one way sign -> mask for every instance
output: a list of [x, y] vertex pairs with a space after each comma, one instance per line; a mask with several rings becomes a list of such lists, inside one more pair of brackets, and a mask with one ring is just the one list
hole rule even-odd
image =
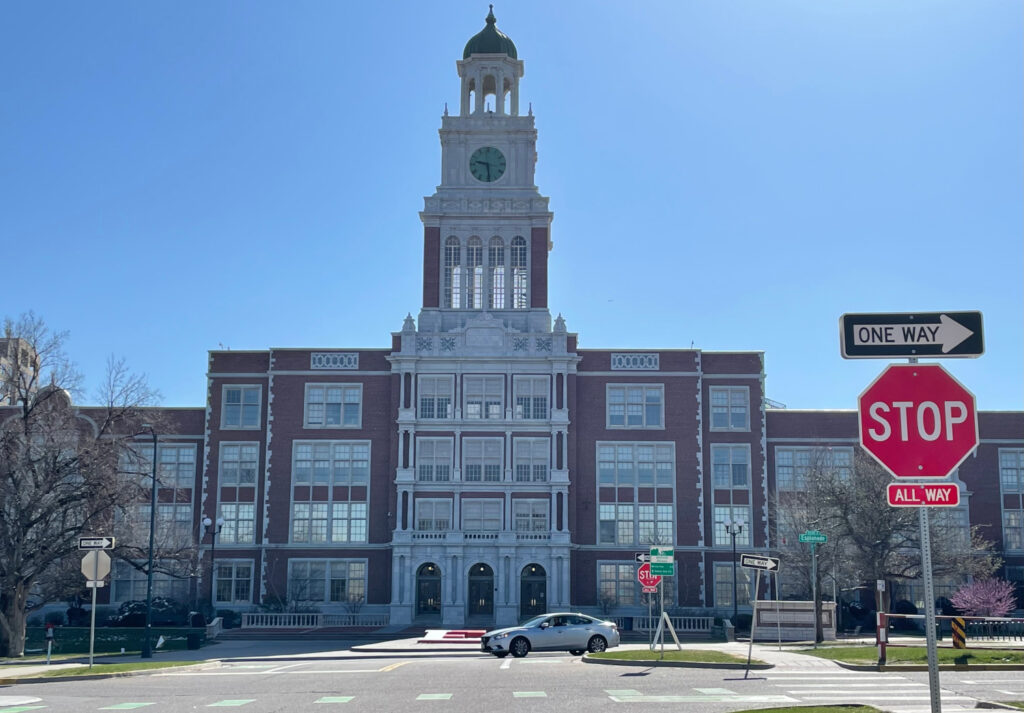
[[740, 565], [745, 568], [767, 571], [777, 571], [780, 566], [780, 559], [766, 556], [747, 554], [741, 554], [740, 559]]
[[113, 549], [115, 544], [115, 538], [111, 537], [79, 537], [79, 550], [102, 550]]
[[846, 359], [865, 358], [957, 357], [974, 359], [984, 353], [981, 312], [967, 312], [844, 314], [840, 319], [841, 354]]

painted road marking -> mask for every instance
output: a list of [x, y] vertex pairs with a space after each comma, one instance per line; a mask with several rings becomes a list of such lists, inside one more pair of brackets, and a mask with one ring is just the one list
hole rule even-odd
[[547, 697], [546, 692], [540, 691], [529, 691], [521, 692], [517, 691], [512, 693], [515, 698], [528, 698], [543, 697]]
[[257, 699], [229, 699], [208, 705], [205, 707], [235, 707], [242, 706], [255, 701]]
[[610, 696], [612, 701], [627, 703], [702, 703], [715, 702], [738, 703], [798, 703], [800, 700], [782, 695], [765, 695], [693, 696], [658, 695], [649, 696], [638, 695], [636, 696]]
[[434, 693], [432, 694], [420, 694], [416, 700], [447, 700], [451, 699], [453, 694], [449, 693]]
[[512, 659], [506, 659], [502, 664], [499, 669], [505, 670], [509, 669], [511, 665], [512, 661]]
[[0, 709], [0, 713], [21, 713], [25, 711], [29, 711], [34, 710], [45, 708], [47, 706], [39, 705], [32, 705], [28, 706], [20, 706], [5, 708]]
[[[810, 696], [803, 694], [799, 694], [804, 700], [837, 700], [848, 699], [855, 695], [858, 701], [865, 700], [930, 700], [930, 695], [895, 695], [891, 694], [887, 695], [869, 695], [845, 693], [841, 694], [816, 695]], [[940, 696], [943, 702], [950, 701], [955, 699], [966, 700], [974, 700], [967, 697], [955, 695]]]
[[155, 705], [155, 702], [125, 702], [127, 703], [121, 703], [97, 709], [99, 710], [129, 710]]
[[960, 683], [970, 685], [988, 685], [994, 683], [1015, 683], [1019, 682], [1019, 678], [1017, 679], [999, 679], [977, 680], [961, 680]]
[[626, 697], [631, 696], [637, 696], [642, 695], [634, 689], [611, 689], [613, 690], [606, 689], [605, 693], [612, 697], [618, 696], [622, 696]]
[[335, 696], [331, 697], [323, 697], [314, 702], [316, 703], [345, 703], [349, 702], [353, 700], [354, 696]]
[[381, 672], [389, 672], [396, 669], [401, 666], [411, 663], [410, 661], [400, 661], [402, 662], [393, 663], [378, 670]]
[[[911, 682], [903, 683], [851, 683], [843, 684], [841, 688], [886, 688], [915, 686], [927, 686], [930, 684]], [[798, 690], [820, 688], [828, 688], [833, 689], [837, 688], [836, 684], [801, 684], [786, 687], [794, 690]]]
[[720, 688], [695, 688], [695, 690], [703, 695], [736, 695], [735, 692], [728, 689]]

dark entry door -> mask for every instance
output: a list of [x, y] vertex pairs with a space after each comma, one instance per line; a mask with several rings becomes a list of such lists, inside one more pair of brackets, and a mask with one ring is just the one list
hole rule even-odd
[[493, 616], [494, 594], [494, 582], [492, 569], [487, 564], [476, 564], [471, 568], [468, 581], [468, 616]]
[[425, 564], [417, 571], [417, 588], [416, 607], [417, 615], [440, 614], [441, 600], [441, 579], [439, 567], [432, 564]]
[[520, 620], [538, 615], [547, 611], [546, 596], [546, 573], [543, 567], [537, 564], [526, 565], [521, 575], [520, 610]]

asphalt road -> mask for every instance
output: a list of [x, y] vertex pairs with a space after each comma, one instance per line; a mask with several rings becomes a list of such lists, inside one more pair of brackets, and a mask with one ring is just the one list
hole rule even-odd
[[[210, 708], [239, 708], [248, 713], [323, 711], [469, 713], [483, 711], [667, 711], [722, 712], [789, 705], [863, 702], [901, 713], [929, 710], [927, 673], [877, 673], [791, 668], [752, 672], [746, 680], [742, 670], [594, 665], [564, 654], [533, 654], [523, 659], [498, 659], [471, 654], [423, 656], [361, 656], [346, 652], [305, 657], [226, 661], [218, 667], [88, 681], [53, 681], [0, 688], [0, 713], [36, 710], [55, 713], [106, 710], [138, 710], [172, 713]], [[1019, 672], [942, 673], [943, 711], [973, 708], [977, 699], [1024, 700], [1024, 676]]]

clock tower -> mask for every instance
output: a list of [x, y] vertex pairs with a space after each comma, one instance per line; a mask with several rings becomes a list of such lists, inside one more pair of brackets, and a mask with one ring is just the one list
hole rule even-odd
[[441, 183], [434, 194], [426, 198], [421, 217], [424, 227], [423, 305], [419, 321], [419, 331], [443, 332], [464, 327], [468, 321], [485, 313], [512, 329], [524, 332], [550, 331], [550, 315], [547, 302], [547, 255], [551, 247], [548, 199], [540, 195], [534, 183], [537, 135], [531, 110], [521, 115], [519, 83], [525, 71], [512, 39], [497, 29], [492, 7], [483, 30], [469, 39], [457, 67], [461, 83], [459, 114], [450, 116], [446, 108], [439, 134], [442, 148]]

